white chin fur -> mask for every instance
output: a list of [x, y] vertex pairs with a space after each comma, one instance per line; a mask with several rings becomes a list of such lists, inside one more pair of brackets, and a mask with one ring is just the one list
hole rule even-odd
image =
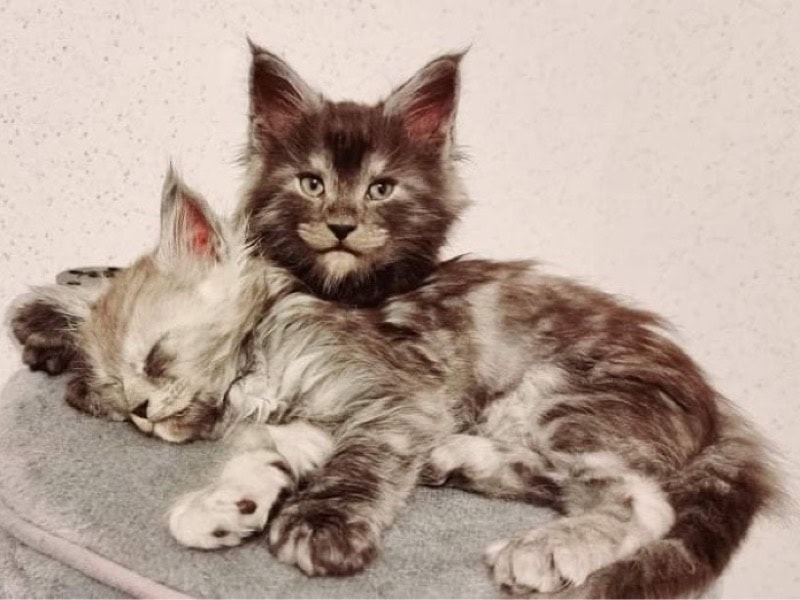
[[352, 272], [357, 268], [359, 259], [352, 253], [344, 251], [335, 250], [323, 254], [320, 259], [327, 272], [329, 279], [333, 282], [340, 280]]
[[187, 436], [182, 437], [175, 435], [164, 423], [154, 423], [146, 419], [141, 418], [134, 415], [130, 415], [131, 420], [136, 427], [146, 434], [151, 435], [168, 442], [175, 443], [182, 443], [188, 440]]
[[148, 434], [152, 433], [154, 428], [153, 423], [145, 419], [132, 414], [131, 413], [130, 418], [134, 425], [143, 432]]
[[153, 435], [165, 441], [173, 443], [183, 443], [189, 440], [189, 436], [184, 435], [182, 436], [176, 435], [167, 425], [160, 423], [155, 423], [153, 427]]

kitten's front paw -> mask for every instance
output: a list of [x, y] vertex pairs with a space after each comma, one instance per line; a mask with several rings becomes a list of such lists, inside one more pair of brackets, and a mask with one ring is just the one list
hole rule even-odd
[[71, 333], [74, 323], [54, 306], [38, 299], [18, 307], [12, 316], [11, 325], [13, 334], [23, 347], [22, 361], [33, 371], [43, 371], [51, 375], [56, 375], [63, 372], [69, 367], [76, 355]]
[[247, 537], [262, 530], [266, 524], [271, 503], [246, 497], [237, 490], [218, 488], [198, 491], [183, 497], [175, 505], [171, 511], [169, 525], [173, 537], [181, 544], [185, 546], [206, 549], [213, 549], [240, 544]]
[[238, 545], [248, 537], [264, 529], [271, 510], [283, 490], [289, 487], [291, 482], [286, 465], [276, 461], [274, 453], [264, 452], [253, 452], [236, 458], [228, 464], [218, 483], [182, 497], [172, 508], [169, 519], [169, 528], [174, 538], [182, 545], [196, 548], [211, 549]]
[[378, 550], [378, 533], [368, 522], [336, 507], [336, 498], [323, 501], [298, 499], [287, 503], [270, 526], [270, 549], [281, 562], [295, 565], [308, 575], [346, 576], [360, 572], [374, 559]]

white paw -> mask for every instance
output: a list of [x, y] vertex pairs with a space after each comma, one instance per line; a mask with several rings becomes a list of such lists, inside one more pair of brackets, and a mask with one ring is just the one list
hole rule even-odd
[[[184, 546], [207, 549], [238, 545], [247, 537], [263, 529], [266, 524], [269, 508], [248, 498], [244, 498], [231, 490], [217, 489], [215, 490], [201, 490], [183, 497], [174, 506], [170, 515], [170, 530], [174, 538]], [[250, 513], [254, 503], [257, 508]]]
[[501, 540], [490, 545], [485, 552], [485, 560], [492, 570], [494, 579], [498, 585], [515, 594], [524, 594], [532, 592], [553, 593], [563, 589], [569, 585], [580, 585], [595, 569], [597, 556], [592, 555], [602, 548], [589, 549], [585, 546], [591, 540], [583, 540], [570, 535], [556, 527], [545, 526], [522, 537], [510, 540]]
[[266, 525], [270, 510], [283, 489], [289, 485], [291, 480], [284, 470], [286, 465], [274, 466], [280, 462], [274, 453], [264, 450], [247, 453], [237, 457], [227, 464], [218, 483], [186, 495], [177, 501], [170, 512], [169, 527], [174, 538], [182, 545], [196, 548], [211, 549], [238, 545], [247, 537], [263, 530]]

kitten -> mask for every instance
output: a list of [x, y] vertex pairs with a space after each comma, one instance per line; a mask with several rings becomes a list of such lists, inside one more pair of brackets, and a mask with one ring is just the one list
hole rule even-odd
[[[243, 380], [257, 381], [269, 406], [268, 425], [252, 425], [241, 454], [234, 456], [217, 482], [177, 502], [170, 520], [172, 534], [184, 544], [208, 548], [233, 545], [260, 527], [268, 527], [269, 546], [277, 558], [313, 575], [348, 575], [362, 570], [377, 554], [381, 537], [415, 484], [449, 485], [489, 496], [550, 506], [564, 515], [552, 522], [491, 545], [485, 555], [495, 581], [509, 592], [581, 595], [596, 597], [672, 597], [701, 593], [725, 567], [756, 515], [779, 498], [779, 488], [764, 446], [731, 404], [712, 389], [695, 363], [661, 332], [663, 322], [652, 314], [624, 306], [608, 295], [542, 271], [529, 262], [446, 261], [420, 286], [376, 308], [345, 309], [305, 293], [289, 271], [258, 256], [184, 185], [167, 184], [160, 247], [114, 280], [79, 330], [87, 363], [78, 378], [95, 406], [107, 405], [114, 414], [133, 415], [138, 427], [170, 441], [214, 437], [231, 424], [225, 401]], [[269, 426], [308, 428], [286, 443]], [[244, 371], [248, 373], [226, 394], [224, 389]], [[284, 489], [292, 492], [282, 505], [277, 502]]]

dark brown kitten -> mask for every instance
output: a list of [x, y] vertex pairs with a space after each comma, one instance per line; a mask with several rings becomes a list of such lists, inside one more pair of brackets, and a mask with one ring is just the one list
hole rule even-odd
[[431, 62], [385, 100], [375, 105], [328, 101], [304, 82], [283, 60], [254, 45], [250, 81], [252, 134], [246, 157], [252, 178], [238, 216], [248, 221], [249, 237], [265, 255], [292, 271], [316, 296], [353, 305], [375, 305], [390, 295], [414, 289], [434, 269], [448, 231], [467, 202], [454, 169], [453, 130], [458, 95], [460, 55], [445, 55]]

